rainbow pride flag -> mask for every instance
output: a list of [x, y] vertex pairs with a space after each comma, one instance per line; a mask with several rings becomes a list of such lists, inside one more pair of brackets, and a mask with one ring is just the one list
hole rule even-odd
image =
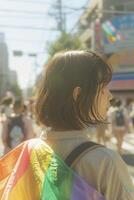
[[53, 151], [45, 142], [40, 139], [32, 139], [21, 144], [13, 150], [6, 155], [0, 159], [0, 199], [3, 200], [104, 200], [104, 197], [91, 186], [86, 183], [81, 177], [65, 164], [65, 163], [60, 157], [56, 155]]
[[102, 28], [109, 42], [112, 43], [116, 42], [118, 40], [123, 40], [123, 39], [122, 35], [118, 32], [114, 25], [108, 20], [102, 24]]

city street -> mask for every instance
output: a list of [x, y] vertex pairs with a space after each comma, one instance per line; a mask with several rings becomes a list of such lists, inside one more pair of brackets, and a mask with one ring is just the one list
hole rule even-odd
[[[15, 200], [52, 199], [82, 199], [133, 200], [134, 184], [134, 0], [79, 0], [70, 0], [66, 1], [60, 0], [2, 0], [0, 4], [0, 11], [1, 15], [0, 22], [0, 199], [5, 200], [11, 199]], [[76, 166], [75, 160], [78, 161]]]
[[[132, 177], [134, 183], [134, 133], [132, 133], [127, 135], [126, 134], [125, 140], [123, 144], [123, 149], [124, 151], [122, 157], [123, 159], [126, 163], [128, 167], [128, 169]], [[112, 149], [116, 151], [116, 140], [114, 137], [108, 142], [107, 143], [107, 147]], [[2, 127], [0, 122], [0, 155], [2, 155], [3, 147], [1, 139], [1, 131]], [[40, 130], [38, 126], [38, 131], [36, 130], [37, 133]], [[37, 128], [35, 125], [34, 128], [35, 126], [37, 130]]]

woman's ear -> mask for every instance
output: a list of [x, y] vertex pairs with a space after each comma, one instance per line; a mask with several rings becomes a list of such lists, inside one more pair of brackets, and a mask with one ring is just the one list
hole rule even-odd
[[103, 88], [101, 91], [102, 95], [103, 94], [105, 93], [105, 89]]
[[81, 88], [78, 86], [74, 88], [73, 93], [73, 97], [74, 101], [76, 101], [81, 91]]
[[104, 94], [106, 93], [106, 89], [108, 88], [104, 87], [101, 89], [101, 93]]

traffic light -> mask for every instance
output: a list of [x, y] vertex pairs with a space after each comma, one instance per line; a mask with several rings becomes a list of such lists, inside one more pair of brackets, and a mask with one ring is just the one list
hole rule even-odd
[[35, 53], [28, 53], [28, 56], [32, 57], [36, 57], [38, 55]]
[[19, 56], [28, 55], [30, 57], [36, 57], [38, 55], [35, 53], [26, 53], [20, 50], [14, 50], [13, 53], [14, 56]]
[[14, 50], [13, 53], [14, 56], [22, 56], [23, 54], [23, 52], [18, 50]]

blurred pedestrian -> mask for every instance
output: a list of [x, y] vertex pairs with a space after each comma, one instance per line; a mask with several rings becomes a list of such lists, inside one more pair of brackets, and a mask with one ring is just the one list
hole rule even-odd
[[23, 111], [24, 107], [22, 99], [17, 99], [13, 104], [13, 111], [11, 115], [6, 119], [3, 125], [2, 135], [2, 139], [4, 146], [4, 154], [8, 152], [9, 151], [14, 148], [22, 142], [26, 140], [34, 137], [34, 132], [32, 127], [32, 123], [30, 119], [25, 115]]
[[115, 108], [113, 113], [112, 114], [112, 130], [113, 134], [117, 140], [117, 145], [118, 151], [121, 155], [123, 150], [122, 147], [122, 146], [124, 138], [124, 137], [129, 131], [129, 118], [127, 112], [124, 107], [123, 108], [122, 101], [120, 99], [116, 99]]
[[134, 100], [132, 98], [128, 98], [126, 101], [126, 107], [128, 114], [129, 118], [129, 122], [130, 132], [133, 132], [134, 130]]
[[2, 119], [3, 122], [6, 118], [7, 118], [11, 116], [12, 111], [12, 107], [13, 99], [10, 97], [7, 96], [3, 98], [0, 103], [1, 105], [1, 112], [3, 121]]

